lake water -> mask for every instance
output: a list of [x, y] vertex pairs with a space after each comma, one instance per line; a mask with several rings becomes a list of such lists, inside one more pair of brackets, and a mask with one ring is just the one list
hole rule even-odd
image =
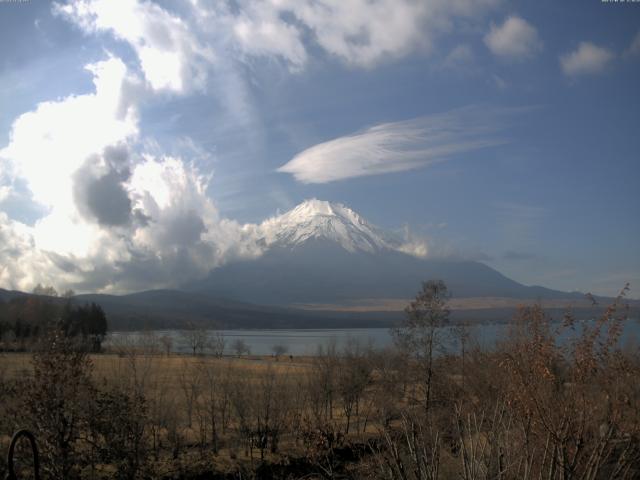
[[[209, 331], [209, 335], [222, 334], [225, 340], [225, 353], [232, 354], [232, 343], [240, 338], [249, 346], [252, 355], [272, 355], [274, 345], [280, 345], [286, 348], [288, 355], [312, 355], [316, 353], [319, 346], [326, 346], [334, 342], [339, 350], [350, 341], [355, 341], [378, 348], [383, 348], [392, 344], [393, 340], [389, 328], [360, 328], [358, 329], [286, 329], [238, 330], [221, 330]], [[168, 335], [172, 340], [172, 350], [176, 353], [191, 353], [185, 335], [179, 330], [166, 330], [149, 332], [112, 332], [107, 339], [104, 346], [115, 345], [125, 342], [129, 344], [139, 344]], [[504, 324], [484, 324], [473, 326], [468, 329], [471, 341], [485, 348], [491, 348], [508, 333], [509, 326]], [[625, 325], [620, 341], [621, 345], [640, 342], [640, 322], [636, 320], [628, 320]], [[442, 328], [441, 337], [449, 350], [457, 350], [455, 338], [450, 327]], [[566, 341], [567, 335], [562, 335], [559, 342]]]

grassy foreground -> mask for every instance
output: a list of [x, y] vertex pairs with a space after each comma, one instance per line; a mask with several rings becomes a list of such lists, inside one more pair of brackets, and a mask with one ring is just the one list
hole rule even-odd
[[[304, 358], [183, 356], [154, 353], [133, 347], [115, 354], [89, 355], [55, 334], [32, 354], [0, 354], [0, 446], [5, 449], [10, 433], [25, 426], [35, 432], [41, 447], [44, 479], [143, 478], [189, 479], [202, 478], [384, 478], [392, 480], [483, 479], [632, 479], [640, 477], [640, 349], [636, 343], [620, 347], [618, 340], [627, 315], [618, 303], [604, 309], [601, 318], [582, 329], [569, 314], [560, 326], [550, 321], [539, 306], [522, 308], [506, 341], [489, 352], [478, 347], [463, 327], [456, 330], [461, 355], [436, 355], [443, 340], [437, 328], [446, 311], [438, 298], [420, 299], [420, 310], [408, 310], [408, 322], [398, 334], [398, 347], [380, 352], [354, 342], [339, 351], [330, 346], [319, 350], [317, 356]], [[559, 346], [555, 338], [573, 332], [573, 337]]]

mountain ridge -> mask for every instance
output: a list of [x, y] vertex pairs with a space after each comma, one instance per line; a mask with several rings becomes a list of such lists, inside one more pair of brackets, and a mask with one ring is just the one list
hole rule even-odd
[[423, 280], [440, 279], [445, 281], [454, 295], [464, 297], [506, 297], [527, 299], [544, 298], [578, 298], [583, 294], [563, 292], [538, 286], [526, 286], [507, 277], [484, 263], [458, 259], [436, 258], [408, 253], [401, 239], [369, 222], [356, 212], [342, 204], [319, 200], [314, 198], [303, 202], [289, 211], [266, 220], [258, 226], [257, 240], [263, 247], [261, 254], [255, 258], [238, 260], [223, 265], [211, 271], [205, 278], [183, 285], [184, 290], [201, 293], [208, 293], [258, 304], [285, 306], [304, 303], [339, 303], [365, 298], [413, 298]]
[[[165, 289], [144, 291], [125, 295], [93, 294], [76, 295], [69, 300], [76, 304], [96, 302], [106, 311], [110, 331], [183, 329], [192, 327], [234, 329], [292, 329], [345, 328], [387, 328], [396, 325], [403, 317], [403, 309], [409, 301], [397, 300], [397, 309], [351, 309], [334, 306], [317, 310], [298, 308], [286, 308], [249, 304], [176, 290]], [[454, 297], [451, 307], [452, 322], [497, 323], [509, 321], [515, 312], [517, 305], [508, 301], [496, 302], [492, 305], [479, 298], [465, 305], [456, 302]], [[566, 298], [566, 304], [561, 300], [542, 306], [554, 319], [561, 319], [566, 307], [571, 306], [574, 313], [579, 318], [590, 318], [602, 313], [602, 309], [611, 299], [602, 298], [601, 307], [594, 307], [588, 302], [576, 302]], [[23, 292], [0, 289], [0, 303], [16, 299], [27, 299], [36, 295]], [[640, 311], [640, 301], [630, 301], [630, 315], [637, 316]], [[52, 301], [63, 302], [68, 299], [59, 297], [45, 297]]]

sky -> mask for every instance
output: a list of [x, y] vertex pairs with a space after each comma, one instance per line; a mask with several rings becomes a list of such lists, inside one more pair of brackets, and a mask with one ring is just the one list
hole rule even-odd
[[311, 197], [345, 204], [375, 224], [423, 245], [421, 256], [482, 261], [519, 282], [613, 296], [629, 281], [633, 298], [640, 298], [640, 3], [599, 1], [403, 0], [158, 0], [0, 1], [0, 288], [30, 290], [38, 283], [76, 291], [125, 292], [179, 286], [228, 261], [258, 255], [251, 239], [257, 225]]

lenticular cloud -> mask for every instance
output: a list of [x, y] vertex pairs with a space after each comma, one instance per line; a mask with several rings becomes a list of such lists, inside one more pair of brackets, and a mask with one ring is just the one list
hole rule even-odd
[[304, 150], [278, 169], [279, 172], [290, 173], [301, 183], [326, 183], [350, 178], [411, 170], [447, 160], [456, 155], [504, 143], [497, 133], [504, 127], [500, 118], [508, 112], [494, 109], [482, 109], [474, 107], [405, 121], [381, 124], [353, 134], [321, 143]]

